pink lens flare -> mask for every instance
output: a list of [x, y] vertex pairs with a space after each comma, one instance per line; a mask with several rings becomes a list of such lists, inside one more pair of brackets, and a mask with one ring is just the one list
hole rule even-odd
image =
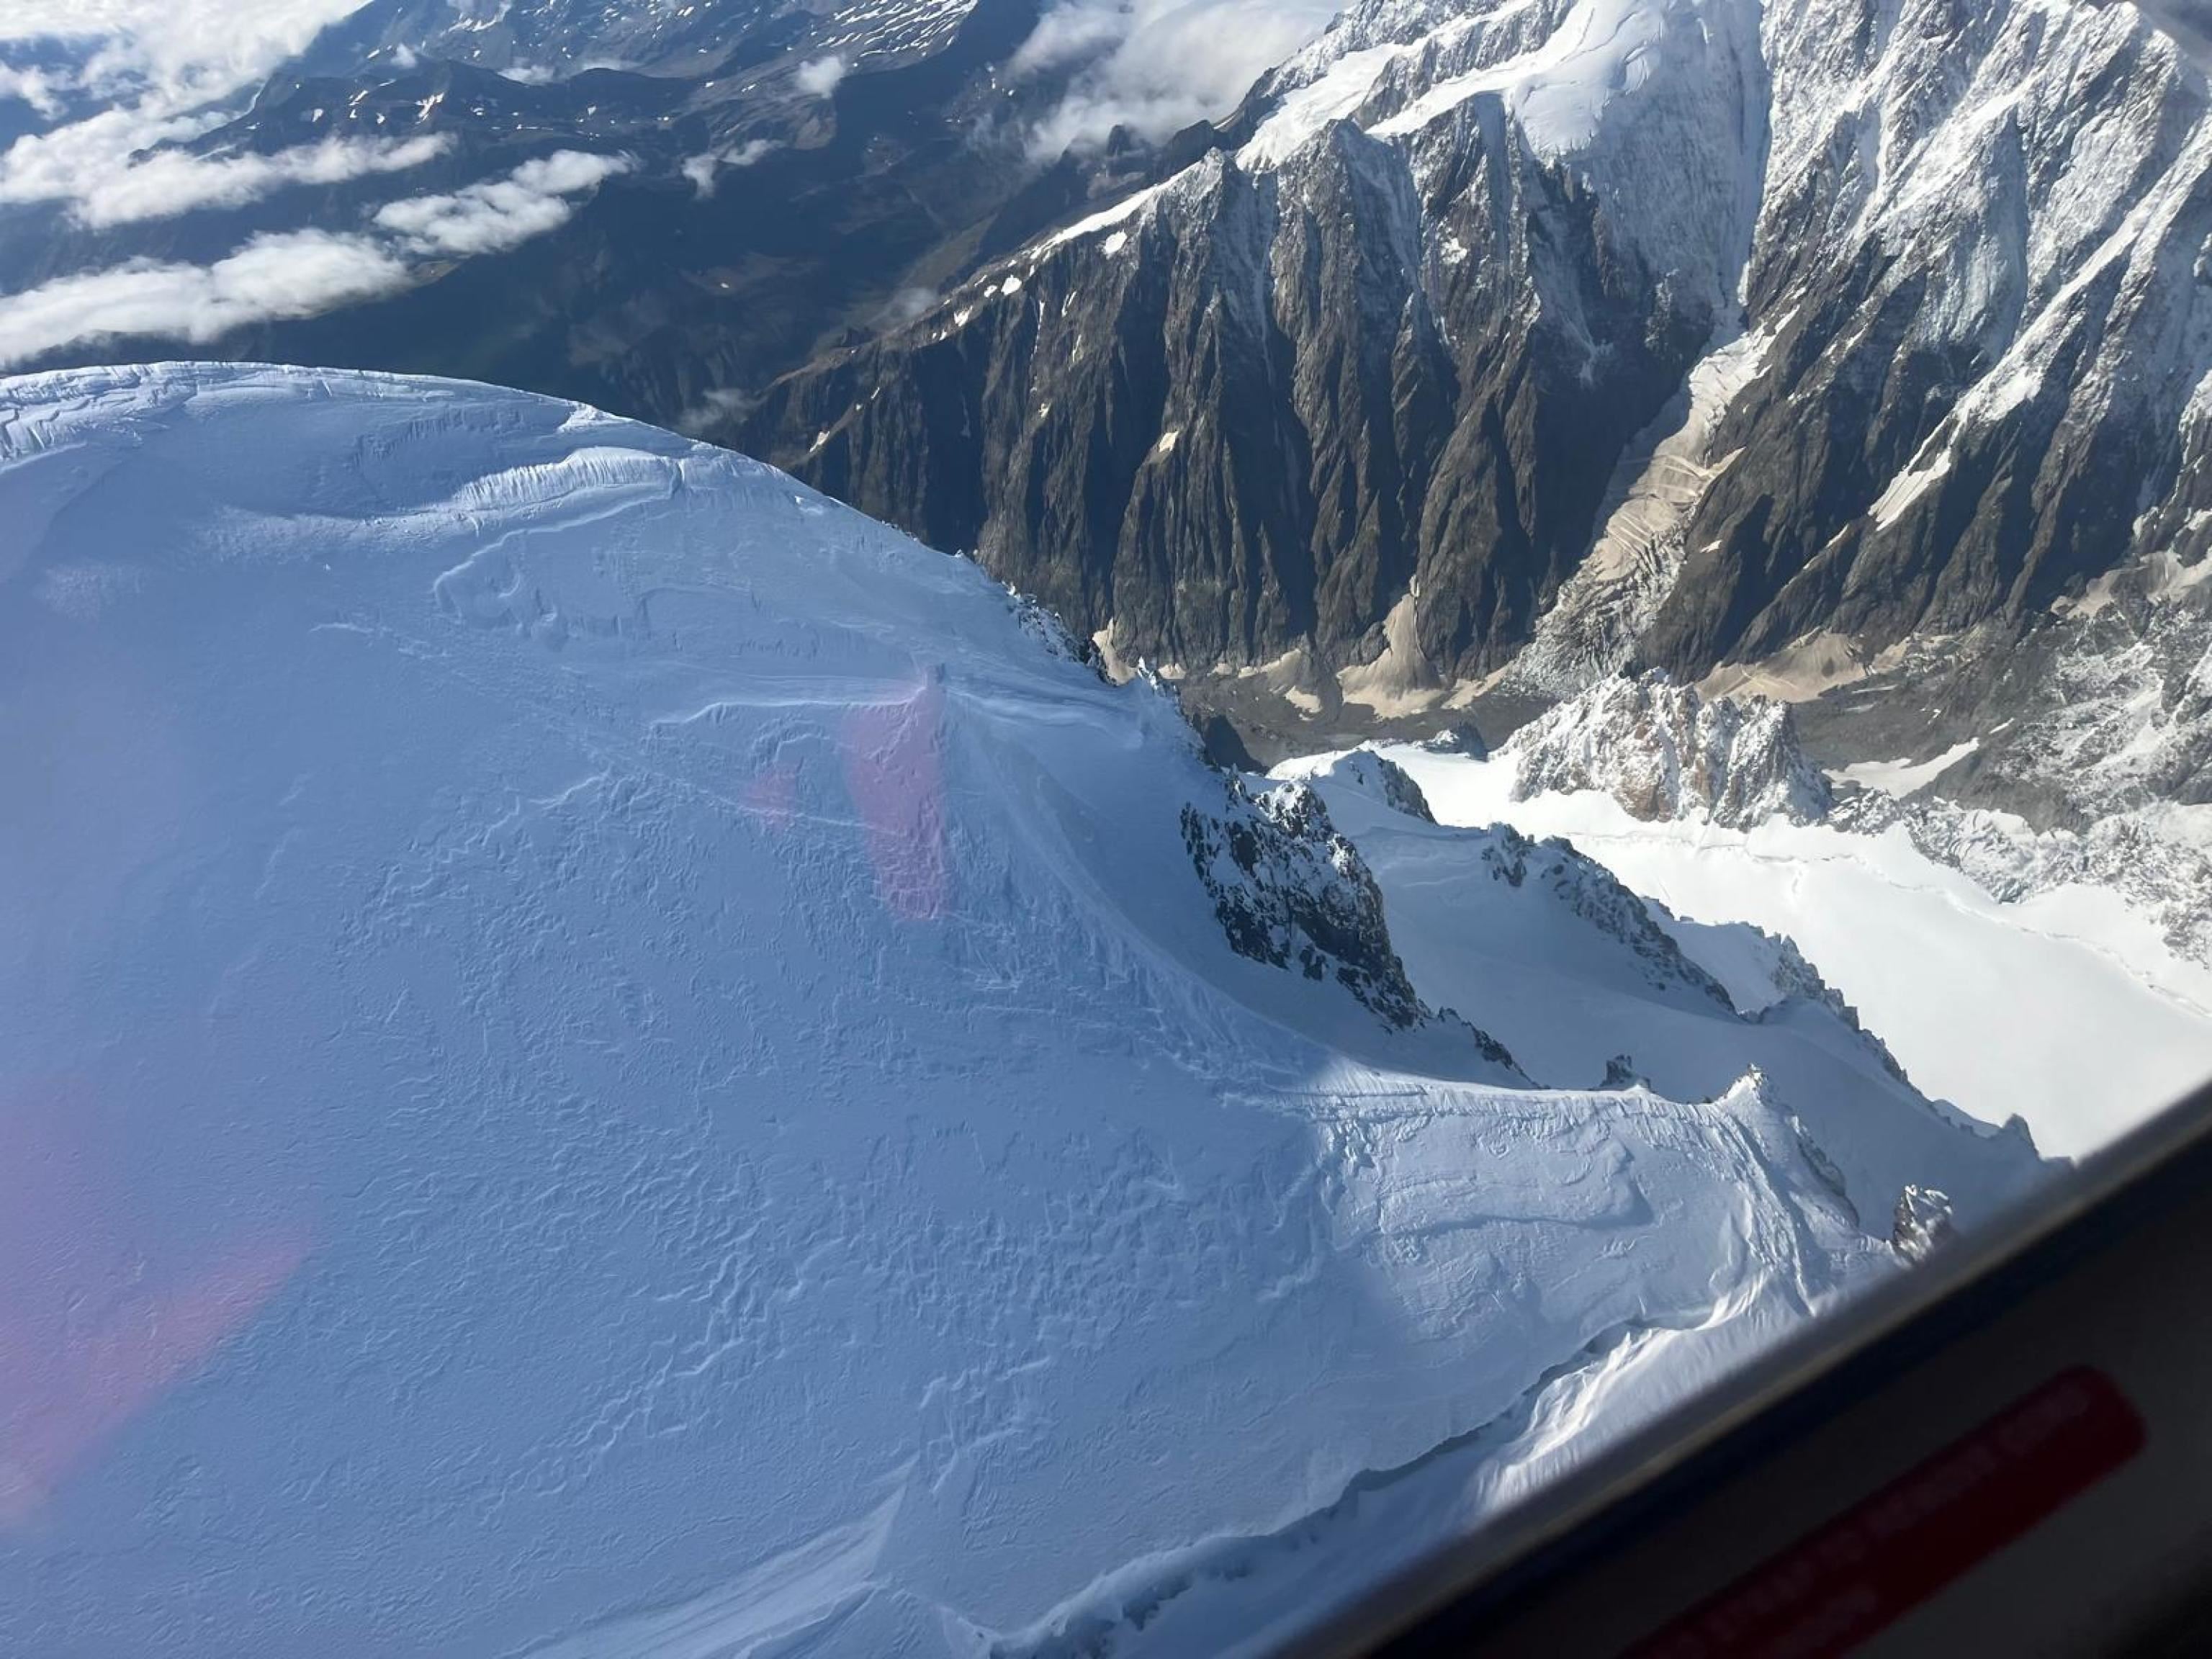
[[879, 896], [892, 915], [904, 921], [928, 921], [943, 915], [950, 900], [950, 875], [944, 811], [942, 691], [935, 684], [922, 684], [905, 701], [859, 708], [846, 717], [843, 732], [848, 790], [865, 826]]
[[0, 1097], [0, 1527], [21, 1527], [113, 1435], [202, 1364], [226, 1339], [240, 1330], [297, 1270], [307, 1252], [303, 1237], [279, 1235], [240, 1240], [222, 1249], [211, 1261], [162, 1261], [155, 1242], [137, 1226], [118, 1174], [81, 1126], [88, 1121], [79, 1091], [57, 1085]]
[[756, 775], [747, 785], [741, 801], [744, 810], [761, 819], [769, 828], [780, 832], [789, 830], [798, 818], [799, 811], [799, 769], [788, 763], [780, 763]]

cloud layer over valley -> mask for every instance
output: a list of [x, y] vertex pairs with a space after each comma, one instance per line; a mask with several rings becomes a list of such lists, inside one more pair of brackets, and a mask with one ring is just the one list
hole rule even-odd
[[1070, 0], [1048, 9], [1013, 61], [1016, 72], [1076, 71], [1070, 92], [1032, 135], [1031, 149], [1042, 157], [1103, 144], [1117, 125], [1155, 141], [1196, 121], [1219, 116], [1232, 109], [1258, 76], [1322, 30], [1340, 8], [1335, 0]]

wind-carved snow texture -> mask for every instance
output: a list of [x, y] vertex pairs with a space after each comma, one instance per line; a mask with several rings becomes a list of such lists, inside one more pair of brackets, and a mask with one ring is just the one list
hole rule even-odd
[[[0, 1651], [249, 1659], [313, 1651], [564, 1655], [1044, 1652], [1089, 1632], [1118, 1652], [1214, 1654], [1251, 1645], [1486, 1513], [1896, 1264], [1887, 1218], [1908, 1182], [1948, 1192], [1969, 1227], [2043, 1170], [2027, 1143], [1936, 1112], [1814, 998], [1743, 1013], [1669, 957], [1632, 907], [1553, 852], [1437, 827], [1360, 790], [1315, 785], [1356, 863], [1311, 812], [1232, 806], [1171, 700], [1073, 661], [975, 565], [931, 553], [753, 462], [567, 405], [471, 386], [309, 371], [173, 367], [18, 379], [0, 395], [0, 775], [40, 783], [10, 799], [0, 884]], [[1193, 868], [1184, 812], [1280, 830], [1252, 866], [1327, 907], [1352, 892], [1370, 997], [1455, 1009], [1510, 1047], [1525, 1082], [1457, 1019], [1395, 1026], [1344, 984], [1237, 954]], [[1601, 1081], [1624, 1048], [1644, 1082]]]
[[1635, 678], [1614, 677], [1552, 708], [1515, 734], [1502, 751], [1517, 768], [1516, 788], [1519, 797], [1595, 789], [1608, 793], [1634, 816], [1651, 821], [1700, 816], [1732, 827], [1750, 827], [1778, 815], [1801, 823], [1823, 818], [1832, 803], [1830, 782], [1802, 752], [1789, 705], [1764, 698], [1707, 697], [1656, 671]]

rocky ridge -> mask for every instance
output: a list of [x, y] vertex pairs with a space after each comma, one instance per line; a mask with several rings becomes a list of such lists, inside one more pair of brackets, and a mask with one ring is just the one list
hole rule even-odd
[[1249, 959], [1293, 969], [1315, 981], [1332, 977], [1391, 1028], [1404, 1030], [1428, 1018], [1391, 943], [1381, 893], [1354, 845], [1337, 833], [1322, 799], [1310, 786], [1296, 782], [1255, 792], [1233, 777], [1224, 781], [1225, 799], [1218, 813], [1187, 804], [1181, 818], [1185, 845], [1231, 947]]
[[1632, 815], [1650, 821], [1699, 816], [1731, 827], [1747, 828], [1778, 815], [1801, 823], [1826, 817], [1834, 801], [1830, 782], [1804, 753], [1789, 705], [1765, 698], [1708, 697], [1656, 671], [1637, 678], [1616, 677], [1559, 704], [1516, 733], [1500, 753], [1516, 767], [1515, 798], [1594, 789], [1608, 793]]
[[2132, 8], [2015, 0], [1964, 10], [1941, 0], [1871, 9], [1856, 0], [1369, 1], [1259, 84], [1208, 154], [1174, 177], [994, 264], [914, 325], [825, 358], [778, 385], [732, 435], [837, 494], [984, 561], [1116, 648], [1184, 671], [1263, 671], [1297, 693], [1388, 714], [1439, 705], [1494, 684], [1556, 696], [1640, 665], [1698, 680], [1718, 664], [1779, 663], [1778, 688], [1805, 696], [1914, 641], [1981, 629], [2012, 641], [2136, 558], [2198, 568], [2212, 530], [2197, 455], [2212, 438], [2212, 292], [2200, 278], [2212, 231], [2212, 135], [2202, 73], [2177, 35]]

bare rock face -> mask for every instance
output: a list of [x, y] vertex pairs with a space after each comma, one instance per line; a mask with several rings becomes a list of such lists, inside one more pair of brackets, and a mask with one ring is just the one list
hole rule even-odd
[[[1377, 129], [1417, 87], [1376, 101], [1374, 123], [1338, 120], [1214, 151], [1143, 197], [994, 264], [914, 325], [787, 376], [726, 434], [733, 441], [943, 548], [973, 548], [994, 572], [1044, 599], [1086, 635], [1110, 626], [1124, 653], [1191, 666], [1267, 662], [1304, 643], [1328, 672], [1370, 664], [1389, 647], [1410, 682], [1505, 661], [1582, 554], [1617, 451], [1663, 406], [1718, 320], [1723, 281], [1703, 251], [1694, 270], [1670, 270], [1662, 250], [1637, 246], [1587, 173], [1529, 143], [1517, 122], [1467, 103], [1404, 137]], [[1703, 53], [1687, 14], [1667, 32], [1668, 88], [1649, 141], [1677, 158], [1700, 199], [1728, 198], [1735, 159], [1690, 141], [1697, 123], [1747, 96], [1756, 53]], [[1429, 8], [1428, 27], [1460, 25], [1425, 76], [1479, 70], [1537, 44], [1510, 20], [1460, 17], [1456, 7]], [[1328, 64], [1318, 58], [1255, 92], [1253, 111], [1286, 102]], [[1417, 591], [1404, 639], [1391, 646], [1384, 620]]]
[[1895, 1207], [1891, 1242], [1899, 1256], [1910, 1262], [1920, 1262], [1956, 1235], [1950, 1200], [1942, 1190], [1910, 1183], [1902, 1189]]
[[1875, 21], [1862, 0], [1595, 0], [1490, 9], [1456, 0], [1367, 0], [1257, 86], [1232, 120], [1194, 135], [1194, 161], [1122, 204], [990, 264], [910, 326], [823, 359], [775, 386], [729, 436], [939, 546], [963, 548], [1126, 653], [1196, 669], [1260, 665], [1302, 647], [1321, 670], [1418, 690], [1492, 674], [1536, 641], [1527, 683], [1553, 695], [1638, 665], [1692, 678], [1830, 635], [1864, 650], [1985, 625], [2011, 635], [2129, 558], [2169, 547], [2192, 562], [2212, 540], [2212, 112], [2187, 46], [2133, 7], [1905, 0]]
[[[2060, 0], [1359, 0], [1215, 124], [1046, 159], [1029, 148], [1073, 71], [1018, 67], [1038, 0], [708, 0], [673, 6], [374, 0], [337, 24], [221, 125], [157, 147], [181, 155], [275, 155], [369, 132], [416, 147], [425, 168], [337, 181], [313, 198], [323, 222], [372, 227], [392, 202], [480, 186], [576, 145], [614, 169], [520, 246], [448, 263], [421, 260], [398, 287], [315, 315], [262, 307], [216, 341], [31, 328], [10, 361], [33, 367], [185, 355], [433, 370], [568, 396], [746, 448], [1013, 581], [1121, 657], [1200, 670], [1258, 666], [1302, 651], [1314, 682], [1396, 704], [1504, 673], [1520, 692], [1551, 697], [1644, 665], [1685, 677], [1828, 643], [1856, 653], [1990, 627], [2010, 642], [2130, 562], [2166, 553], [2195, 568], [2212, 543], [2212, 118], [2198, 34], [2179, 9]], [[305, 197], [283, 191], [201, 220], [82, 225], [43, 201], [7, 205], [0, 286], [8, 294], [301, 231]]]
[[1547, 792], [1603, 791], [1632, 814], [1648, 822], [1700, 816], [1731, 827], [1747, 828], [1778, 815], [1802, 823], [1825, 817], [1832, 805], [1831, 786], [1801, 749], [1790, 707], [1763, 698], [1706, 697], [1656, 672], [1637, 678], [1609, 679], [1550, 711], [1516, 733], [1502, 751], [1517, 764], [1515, 793], [1521, 799]]

